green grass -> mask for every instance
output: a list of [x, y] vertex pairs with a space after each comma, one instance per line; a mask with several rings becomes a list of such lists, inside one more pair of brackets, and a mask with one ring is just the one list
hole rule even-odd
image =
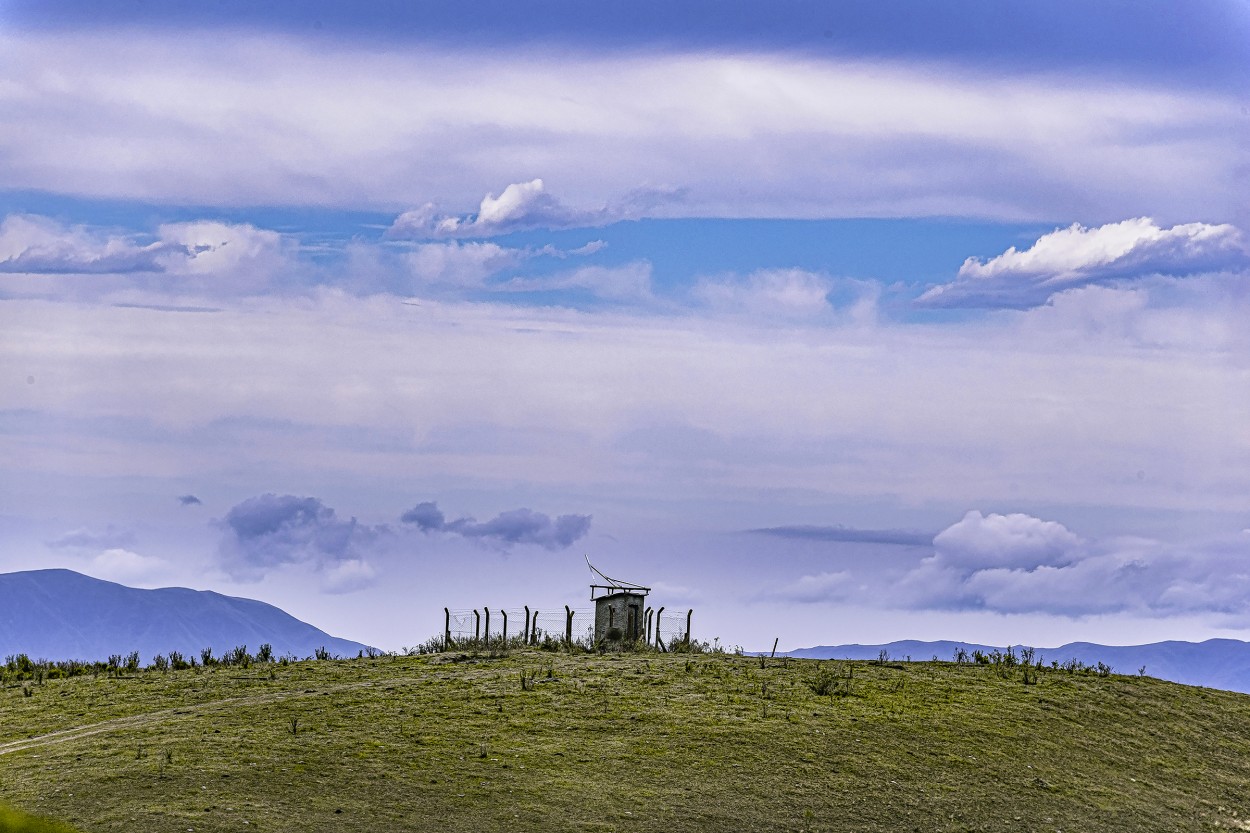
[[25, 696], [20, 685], [0, 690], [0, 800], [30, 812], [65, 820], [84, 831], [637, 830], [1025, 830], [1106, 831], [1250, 829], [1250, 697], [1141, 678], [1041, 672], [1035, 685], [1023, 685], [1020, 670], [956, 664], [787, 661], [716, 655], [573, 655], [516, 650], [504, 658], [450, 654], [207, 669], [48, 681]]
[[4, 806], [0, 806], [0, 833], [77, 833], [71, 827], [54, 820], [29, 815]]

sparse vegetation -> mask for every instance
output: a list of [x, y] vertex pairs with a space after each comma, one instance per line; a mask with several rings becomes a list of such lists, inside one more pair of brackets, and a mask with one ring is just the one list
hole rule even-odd
[[184, 669], [126, 671], [123, 658], [101, 664], [98, 673], [38, 679], [38, 661], [13, 662], [27, 677], [0, 686], [0, 801], [76, 824], [85, 832], [192, 828], [196, 831], [500, 830], [668, 829], [677, 830], [1200, 830], [1237, 828], [1250, 812], [1250, 697], [1039, 660], [1025, 651], [990, 652], [970, 663], [772, 660], [721, 652], [629, 653], [481, 646], [480, 650], [266, 664], [202, 662]]

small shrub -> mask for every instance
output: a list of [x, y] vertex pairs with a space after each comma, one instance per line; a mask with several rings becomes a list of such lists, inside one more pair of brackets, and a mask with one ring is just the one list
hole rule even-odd
[[268, 643], [264, 643], [259, 648], [255, 657], [256, 662], [264, 664], [269, 663], [273, 661], [273, 652], [272, 645]]

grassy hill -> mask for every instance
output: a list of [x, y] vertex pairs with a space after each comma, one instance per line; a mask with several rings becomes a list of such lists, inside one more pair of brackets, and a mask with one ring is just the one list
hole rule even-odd
[[0, 692], [0, 803], [69, 822], [84, 831], [137, 830], [216, 831], [847, 830], [1250, 830], [1250, 697], [1133, 677], [1000, 665], [774, 660], [713, 654], [578, 655], [516, 650], [502, 656], [468, 653], [104, 674], [38, 683], [9, 681]]

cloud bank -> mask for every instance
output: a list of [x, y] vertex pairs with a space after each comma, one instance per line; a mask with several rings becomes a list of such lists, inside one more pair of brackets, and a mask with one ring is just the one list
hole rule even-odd
[[985, 610], [1000, 613], [1041, 613], [1075, 617], [1114, 613], [1159, 616], [1195, 614], [1219, 616], [1236, 627], [1250, 623], [1250, 535], [1180, 544], [1138, 538], [1082, 539], [1061, 524], [1022, 514], [1002, 515], [973, 511], [934, 538], [934, 554], [902, 578], [897, 597], [903, 606], [947, 610]]
[[478, 522], [470, 516], [448, 521], [435, 502], [422, 502], [400, 516], [402, 522], [413, 526], [422, 532], [451, 534], [505, 548], [518, 544], [528, 544], [541, 546], [549, 550], [566, 549], [588, 533], [592, 518], [588, 515], [567, 514], [552, 518], [545, 514], [524, 508], [503, 512], [487, 522]]
[[1155, 275], [1183, 277], [1201, 273], [1250, 268], [1250, 250], [1241, 231], [1229, 224], [1188, 223], [1164, 229], [1145, 217], [1089, 228], [1076, 224], [1044, 235], [1030, 248], [1020, 251], [1013, 247], [992, 259], [967, 258], [953, 282], [931, 288], [918, 299], [918, 305], [933, 307], [997, 307], [1024, 308], [1043, 304], [1057, 292], [1093, 284], [1103, 284]]

